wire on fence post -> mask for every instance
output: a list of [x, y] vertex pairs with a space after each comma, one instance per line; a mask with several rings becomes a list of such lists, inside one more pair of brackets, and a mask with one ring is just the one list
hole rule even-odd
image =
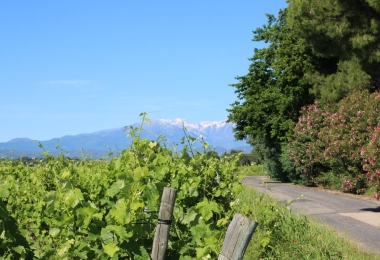
[[172, 221], [172, 216], [174, 208], [177, 193], [177, 189], [167, 188], [165, 186], [163, 193], [159, 212], [158, 217], [158, 221], [153, 243], [153, 246], [151, 256], [151, 260], [163, 260], [165, 257], [165, 253], [167, 248], [169, 235], [170, 225]]

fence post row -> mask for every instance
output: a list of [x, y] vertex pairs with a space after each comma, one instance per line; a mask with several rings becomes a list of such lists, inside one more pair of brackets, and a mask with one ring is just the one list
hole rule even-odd
[[235, 214], [227, 230], [226, 236], [218, 260], [239, 260], [243, 259], [244, 254], [247, 247], [255, 230], [258, 225], [258, 223], [240, 214]]
[[177, 189], [169, 188], [165, 187], [163, 193], [159, 212], [158, 217], [158, 221], [154, 238], [152, 251], [151, 256], [151, 260], [163, 260], [165, 257], [165, 253], [167, 248], [168, 242], [169, 233], [170, 225], [172, 221], [172, 216], [174, 208], [177, 193]]

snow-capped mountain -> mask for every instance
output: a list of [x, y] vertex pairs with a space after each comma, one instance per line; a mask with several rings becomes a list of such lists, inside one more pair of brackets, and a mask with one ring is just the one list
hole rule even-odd
[[[15, 157], [24, 156], [32, 157], [43, 151], [39, 146], [40, 142], [44, 149], [49, 151], [52, 155], [60, 152], [56, 148], [59, 142], [61, 149], [66, 151], [68, 156], [73, 157], [75, 156], [80, 157], [83, 153], [92, 155], [94, 158], [104, 156], [108, 154], [110, 150], [116, 152], [126, 148], [131, 144], [131, 137], [127, 137], [127, 133], [124, 127], [119, 128], [104, 130], [92, 133], [64, 136], [60, 138], [37, 142], [27, 138], [16, 138], [4, 143], [0, 143], [0, 155], [8, 157], [13, 156]], [[185, 133], [194, 137], [202, 136], [203, 140], [209, 143], [211, 147], [219, 153], [233, 149], [245, 150], [245, 152], [249, 152], [252, 148], [244, 141], [235, 141], [232, 130], [234, 124], [224, 121], [214, 122], [208, 121], [192, 124], [180, 119], [169, 120], [161, 119], [159, 120], [154, 120], [150, 123], [145, 123], [143, 127], [142, 138], [147, 138], [151, 140], [156, 140], [161, 135], [166, 136], [166, 141], [169, 146], [174, 146], [177, 144], [178, 148], [181, 148], [180, 142]], [[141, 123], [134, 123], [132, 127], [138, 127]], [[13, 151], [12, 155], [9, 151]]]
[[203, 121], [199, 123], [194, 124], [188, 123], [179, 118], [174, 120], [157, 120], [152, 122], [152, 127], [154, 128], [160, 125], [162, 130], [166, 129], [165, 133], [168, 138], [172, 134], [168, 131], [176, 131], [180, 136], [181, 139], [184, 134], [184, 129], [193, 135], [191, 136], [197, 137], [202, 136], [204, 140], [212, 146], [219, 146], [223, 147], [227, 149], [232, 149], [238, 146], [247, 146], [246, 141], [235, 141], [232, 130], [234, 124], [223, 121], [214, 122], [210, 121]]

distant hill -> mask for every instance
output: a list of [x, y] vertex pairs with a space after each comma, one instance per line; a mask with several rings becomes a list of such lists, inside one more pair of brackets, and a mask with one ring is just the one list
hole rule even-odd
[[[84, 153], [95, 158], [100, 158], [106, 156], [111, 150], [115, 153], [124, 149], [128, 148], [131, 142], [131, 137], [127, 137], [127, 133], [124, 131], [124, 127], [119, 128], [104, 130], [92, 133], [65, 136], [55, 139], [40, 141], [36, 141], [26, 138], [19, 138], [13, 139], [7, 142], [0, 143], [0, 156], [17, 158], [22, 156], [27, 157], [39, 157], [43, 151], [39, 146], [41, 144], [44, 150], [49, 151], [50, 154], [56, 155], [61, 152], [57, 147], [58, 143], [61, 149], [65, 151], [67, 157], [77, 157], [81, 158]], [[156, 140], [161, 135], [165, 135], [169, 147], [178, 146], [178, 150], [182, 148], [180, 144], [181, 140], [184, 135], [183, 125], [192, 136], [197, 137], [202, 136], [204, 141], [208, 142], [211, 148], [220, 154], [225, 151], [228, 152], [232, 149], [239, 150], [243, 150], [247, 153], [251, 151], [252, 147], [244, 141], [235, 141], [232, 131], [233, 124], [225, 121], [214, 122], [206, 121], [194, 124], [184, 123], [181, 119], [169, 120], [155, 120], [150, 123], [145, 123], [143, 127], [144, 131], [141, 135], [142, 138], [147, 138], [151, 140]], [[138, 127], [140, 123], [134, 123], [132, 127]]]

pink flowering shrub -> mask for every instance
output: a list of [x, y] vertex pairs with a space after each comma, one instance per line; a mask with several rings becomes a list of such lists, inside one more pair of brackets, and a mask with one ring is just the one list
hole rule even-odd
[[342, 100], [336, 105], [335, 112], [326, 117], [326, 126], [320, 132], [320, 140], [325, 146], [324, 158], [334, 172], [354, 177], [363, 174], [361, 152], [361, 148], [369, 142], [369, 138], [374, 128], [377, 124], [377, 117], [372, 107], [376, 106], [372, 95], [367, 91], [355, 91]]
[[307, 107], [302, 108], [299, 120], [294, 129], [294, 136], [289, 140], [288, 149], [290, 160], [294, 163], [296, 170], [302, 174], [304, 174], [312, 180], [319, 175], [319, 174], [324, 167], [325, 163], [323, 156], [324, 150], [324, 144], [320, 142], [319, 135], [320, 130], [325, 126], [325, 120], [326, 112], [320, 108], [317, 101], [315, 103]]
[[335, 176], [342, 176], [342, 189], [347, 192], [362, 193], [367, 184], [378, 186], [380, 179], [380, 158], [379, 154], [380, 144], [380, 93], [376, 92], [371, 94], [367, 91], [354, 91], [336, 104], [328, 107], [320, 107], [317, 102], [314, 104], [302, 109], [299, 121], [294, 129], [294, 136], [289, 142], [289, 150], [290, 158], [293, 162], [297, 170], [313, 179], [328, 172], [334, 172]]
[[361, 152], [361, 156], [363, 159], [363, 169], [366, 173], [367, 178], [369, 184], [375, 188], [374, 195], [379, 200], [379, 196], [380, 186], [379, 188], [380, 180], [380, 153], [379, 155], [380, 147], [380, 122], [374, 130], [371, 136], [371, 140], [367, 145], [362, 147]]

